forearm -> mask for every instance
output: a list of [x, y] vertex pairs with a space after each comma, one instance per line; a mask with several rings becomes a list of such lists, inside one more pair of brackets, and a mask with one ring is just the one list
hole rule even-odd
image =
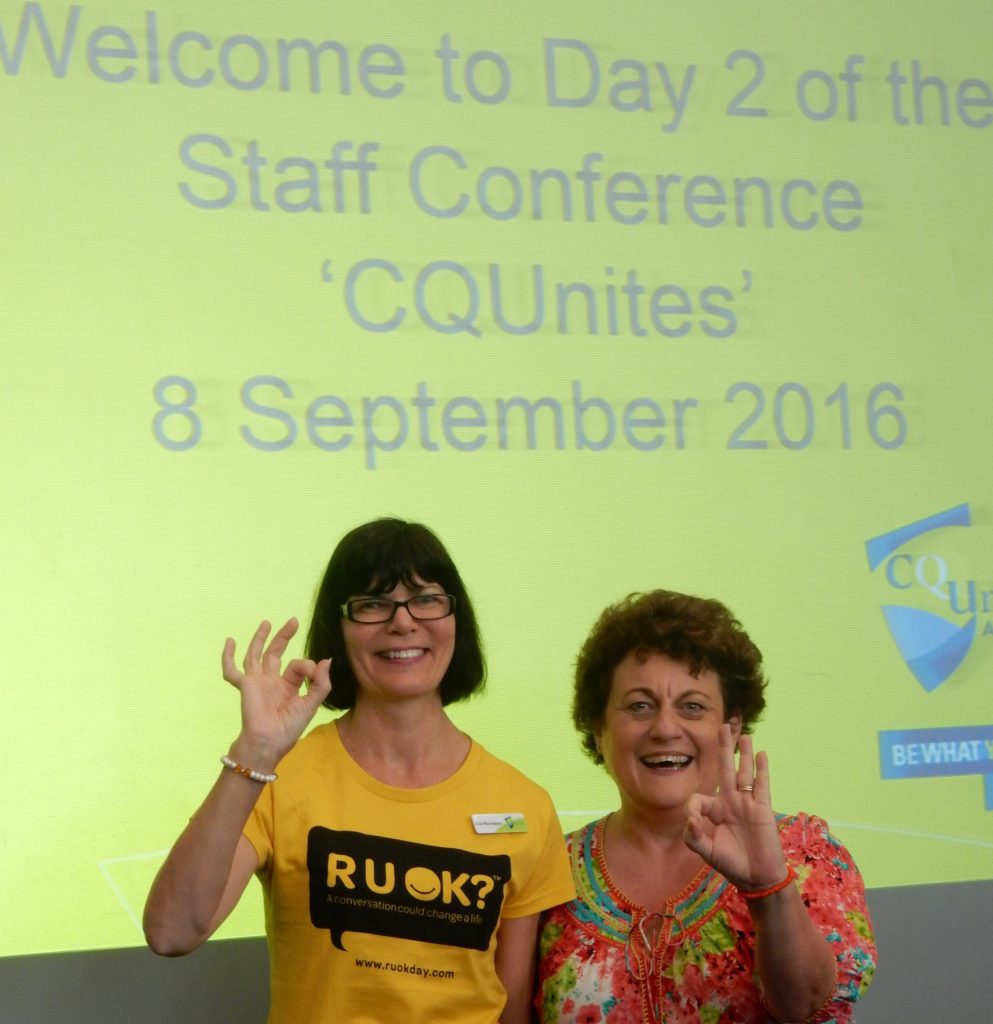
[[830, 999], [836, 984], [836, 963], [830, 945], [812, 920], [796, 885], [791, 884], [786, 889], [748, 902], [756, 932], [756, 961], [765, 1004], [778, 1019], [789, 1022], [804, 1021], [818, 1011]]
[[229, 637], [225, 642], [221, 659], [224, 678], [241, 693], [242, 730], [228, 753], [233, 762], [250, 770], [251, 777], [225, 768], [167, 857], [152, 886], [144, 912], [144, 933], [151, 948], [162, 955], [180, 955], [191, 951], [211, 936], [236, 903], [258, 864], [254, 849], [243, 835], [243, 829], [266, 784], [258, 779], [272, 774], [279, 760], [292, 748], [330, 691], [329, 660], [292, 659], [282, 672], [281, 665], [287, 646], [297, 632], [298, 622], [293, 617], [269, 639], [272, 625], [264, 620], [253, 635], [244, 658], [244, 672], [235, 665], [235, 642]]
[[531, 1019], [531, 1002], [533, 995], [536, 948], [539, 916], [536, 914], [522, 918], [506, 918], [501, 921], [497, 937], [497, 945], [495, 957], [495, 969], [507, 993], [507, 1001], [500, 1018], [500, 1024], [527, 1024]]
[[165, 955], [179, 955], [190, 952], [209, 938], [237, 902], [254, 868], [244, 853], [235, 864], [244, 826], [263, 788], [261, 784], [226, 770], [220, 775], [208, 795], [176, 842], [155, 878], [146, 903], [143, 921], [146, 939], [155, 952]]

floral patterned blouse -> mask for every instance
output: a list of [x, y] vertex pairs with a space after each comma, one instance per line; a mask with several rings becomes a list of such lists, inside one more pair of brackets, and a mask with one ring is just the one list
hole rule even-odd
[[[764, 1024], [776, 1020], [765, 1007], [754, 960], [755, 931], [746, 903], [728, 881], [706, 866], [679, 895], [655, 913], [632, 903], [611, 883], [603, 857], [604, 818], [571, 834], [566, 838], [578, 898], [545, 913], [542, 923], [538, 990], [534, 1004], [541, 1024]], [[818, 1024], [851, 1024], [854, 1003], [867, 988], [875, 967], [876, 950], [864, 896], [864, 882], [850, 854], [830, 833], [825, 822], [817, 817], [802, 814], [777, 817], [784, 854], [796, 872], [798, 885], [812, 918], [835, 950], [837, 984], [831, 999], [809, 1020]]]

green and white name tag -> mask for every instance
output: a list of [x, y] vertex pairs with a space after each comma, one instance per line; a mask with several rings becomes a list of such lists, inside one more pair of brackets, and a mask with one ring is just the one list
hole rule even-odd
[[491, 814], [475, 814], [471, 816], [474, 829], [477, 834], [513, 833], [524, 833], [528, 831], [526, 819], [522, 813], [495, 813]]

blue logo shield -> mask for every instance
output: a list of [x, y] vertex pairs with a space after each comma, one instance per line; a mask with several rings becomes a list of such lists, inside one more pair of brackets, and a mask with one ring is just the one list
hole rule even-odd
[[[948, 679], [959, 666], [972, 646], [976, 632], [976, 617], [974, 613], [964, 624], [913, 606], [888, 604], [881, 607], [887, 626], [905, 663], [925, 690], [930, 693]], [[870, 570], [874, 571], [883, 564], [891, 584], [898, 589], [910, 589], [910, 584], [898, 581], [897, 570], [903, 558], [909, 563], [912, 557], [898, 553], [909, 542], [934, 531], [956, 526], [967, 527], [971, 525], [969, 504], [963, 504], [903, 526], [867, 541], [866, 549]]]

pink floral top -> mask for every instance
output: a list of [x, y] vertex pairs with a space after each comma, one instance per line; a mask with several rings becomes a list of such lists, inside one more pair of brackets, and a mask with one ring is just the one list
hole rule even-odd
[[[534, 1002], [541, 1024], [763, 1024], [775, 1020], [764, 1006], [754, 959], [754, 927], [746, 904], [731, 884], [709, 867], [700, 872], [685, 890], [656, 913], [631, 903], [611, 882], [602, 856], [604, 818], [566, 837], [578, 898], [544, 914], [540, 943], [539, 988]], [[867, 988], [875, 967], [876, 950], [864, 896], [864, 883], [850, 854], [829, 832], [823, 819], [800, 814], [779, 817], [780, 837], [787, 860], [797, 873], [797, 883], [812, 917], [836, 952], [837, 982], [833, 997], [810, 1020], [819, 1024], [852, 1022], [853, 1004]]]

